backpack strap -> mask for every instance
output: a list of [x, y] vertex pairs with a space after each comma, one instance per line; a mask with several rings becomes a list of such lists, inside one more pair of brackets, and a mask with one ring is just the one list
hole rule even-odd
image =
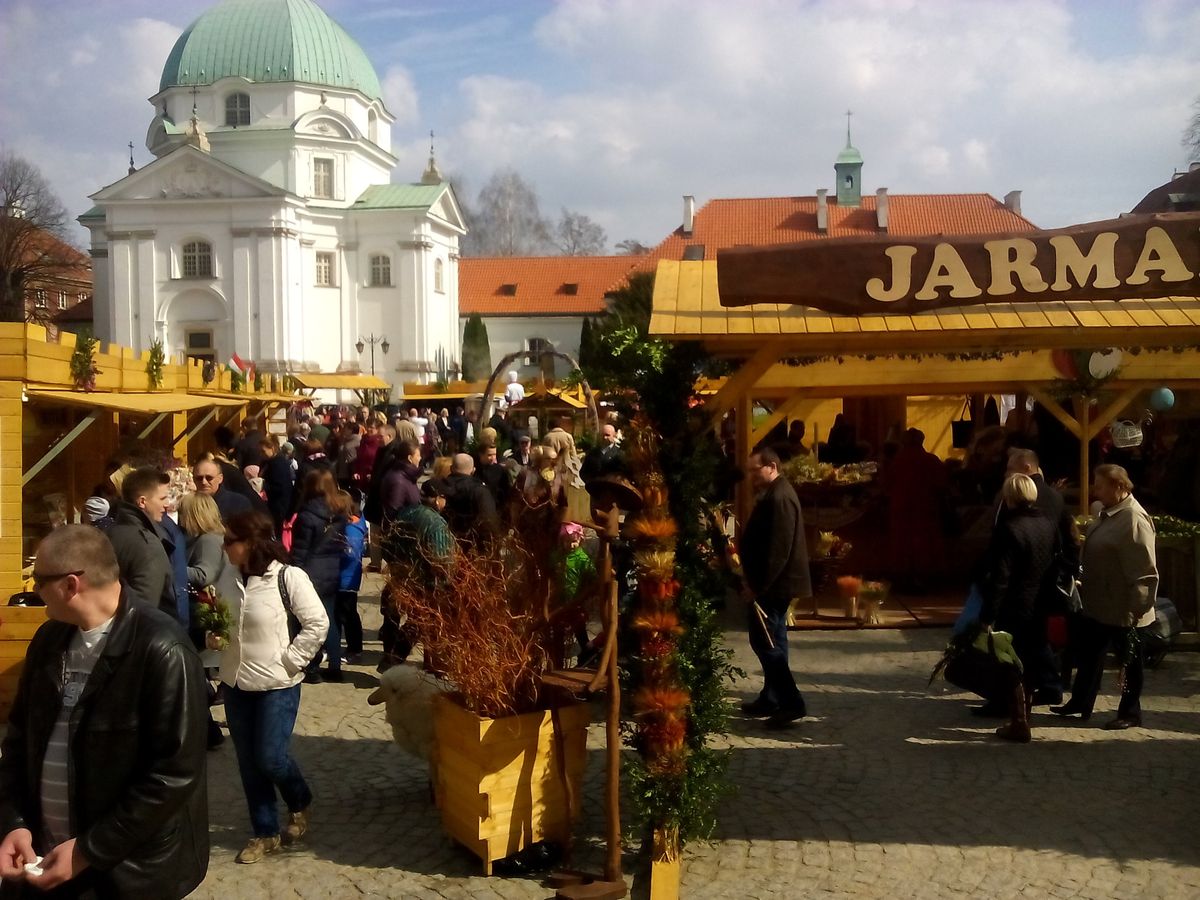
[[285, 609], [289, 615], [294, 615], [291, 605], [289, 592], [287, 584], [286, 573], [290, 567], [284, 563], [280, 569], [277, 578], [279, 593]]

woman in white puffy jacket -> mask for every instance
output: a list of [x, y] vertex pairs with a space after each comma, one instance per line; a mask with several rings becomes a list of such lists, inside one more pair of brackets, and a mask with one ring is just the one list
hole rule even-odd
[[[229, 642], [222, 655], [220, 679], [226, 686], [226, 717], [236, 752], [254, 834], [236, 861], [250, 864], [305, 835], [313, 795], [289, 749], [299, 705], [304, 669], [324, 642], [329, 625], [324, 606], [304, 570], [286, 564], [287, 552], [274, 538], [272, 518], [258, 511], [248, 511], [232, 516], [226, 524], [224, 544], [228, 557], [241, 574], [236, 592], [228, 598], [232, 615]], [[276, 806], [276, 788], [289, 809], [289, 821], [281, 835]], [[289, 626], [289, 611], [301, 627], [294, 637]]]

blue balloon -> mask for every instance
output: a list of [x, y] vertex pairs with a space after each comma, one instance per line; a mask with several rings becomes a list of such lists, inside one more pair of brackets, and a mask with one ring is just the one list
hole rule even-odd
[[1152, 391], [1149, 397], [1149, 404], [1153, 410], [1160, 412], [1164, 412], [1172, 408], [1175, 402], [1175, 398], [1172, 390], [1165, 387], [1161, 387]]

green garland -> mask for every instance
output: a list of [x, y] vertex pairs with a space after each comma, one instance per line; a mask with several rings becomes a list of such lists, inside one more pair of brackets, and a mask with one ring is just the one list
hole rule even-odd
[[69, 370], [76, 389], [88, 392], [94, 391], [96, 387], [96, 377], [102, 372], [98, 367], [95, 359], [97, 351], [98, 342], [89, 329], [84, 329], [77, 335], [75, 347], [69, 362]]
[[1155, 515], [1150, 517], [1155, 525], [1156, 538], [1200, 538], [1200, 523], [1193, 522], [1167, 515]]
[[145, 369], [148, 379], [149, 387], [152, 391], [161, 388], [163, 384], [164, 376], [165, 353], [161, 339], [156, 339], [151, 344]]

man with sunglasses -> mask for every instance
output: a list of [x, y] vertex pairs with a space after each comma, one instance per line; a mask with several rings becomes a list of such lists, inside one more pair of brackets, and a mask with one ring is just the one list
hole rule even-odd
[[170, 478], [158, 468], [140, 468], [126, 475], [121, 485], [122, 501], [118, 506], [114, 524], [106, 533], [114, 549], [120, 570], [120, 580], [134, 598], [150, 605], [155, 605], [177, 619], [179, 614], [171, 555], [174, 551], [174, 543], [161, 524], [167, 507]]
[[50, 619], [31, 640], [0, 756], [0, 875], [7, 883], [2, 893], [35, 896], [69, 882], [52, 896], [183, 898], [206, 876], [209, 852], [207, 825], [205, 683], [200, 660], [181, 629], [164, 613], [132, 600], [121, 588], [116, 555], [103, 533], [87, 525], [65, 525], [53, 531], [39, 546], [32, 577]]
[[224, 477], [222, 466], [214, 459], [200, 459], [193, 465], [193, 478], [197, 493], [210, 495], [216, 503], [223, 521], [228, 522], [230, 518], [238, 513], [251, 509], [252, 505], [248, 499], [240, 494], [223, 487]]

